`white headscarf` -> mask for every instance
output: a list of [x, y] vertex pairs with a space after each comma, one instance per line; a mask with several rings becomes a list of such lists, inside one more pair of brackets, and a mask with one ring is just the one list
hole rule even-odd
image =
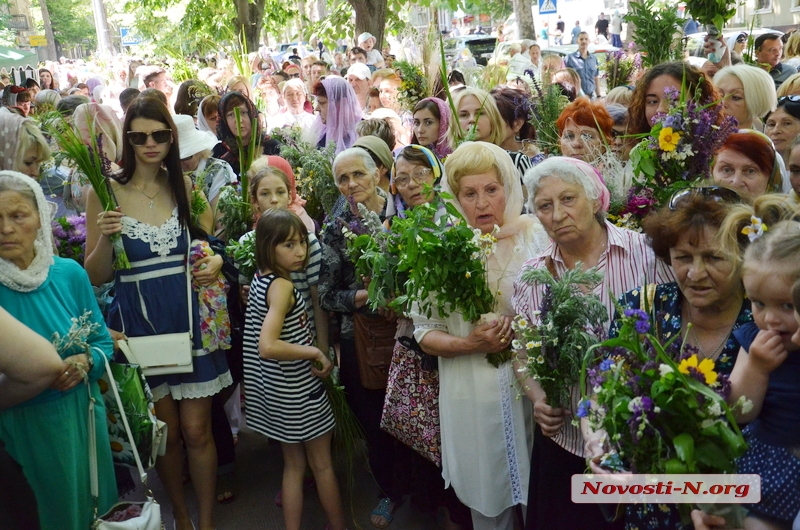
[[216, 130], [211, 128], [206, 119], [202, 110], [203, 108], [203, 102], [207, 99], [213, 96], [207, 96], [201, 100], [198, 106], [197, 121], [197, 129], [201, 131], [206, 131], [212, 133], [216, 138], [217, 136]]
[[0, 170], [0, 177], [11, 177], [16, 181], [29, 187], [34, 193], [41, 226], [34, 241], [35, 257], [27, 269], [22, 270], [12, 263], [0, 257], [0, 283], [14, 291], [23, 292], [29, 292], [38, 288], [48, 277], [50, 266], [54, 263], [53, 254], [52, 231], [51, 220], [53, 211], [50, 205], [46, 200], [41, 187], [34, 179], [16, 171]]

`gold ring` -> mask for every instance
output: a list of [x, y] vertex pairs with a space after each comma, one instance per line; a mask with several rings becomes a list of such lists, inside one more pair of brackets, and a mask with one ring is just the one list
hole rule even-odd
[[505, 343], [506, 341], [506, 339], [504, 335], [502, 337], [501, 335], [500, 341], [501, 343]]

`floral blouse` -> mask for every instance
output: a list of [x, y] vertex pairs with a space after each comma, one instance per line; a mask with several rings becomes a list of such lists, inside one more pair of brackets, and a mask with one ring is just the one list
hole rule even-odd
[[[681, 517], [675, 504], [627, 504], [626, 508], [625, 521], [625, 530], [683, 530], [692, 528], [692, 524], [686, 525], [681, 523]], [[676, 282], [657, 285], [653, 302], [653, 309], [656, 315], [659, 339], [666, 341], [677, 334], [681, 334], [682, 318], [682, 304], [683, 296]], [[749, 299], [745, 299], [727, 341], [716, 362], [715, 371], [726, 374], [730, 374], [741, 346], [732, 331], [752, 321], [751, 306]], [[629, 291], [620, 297], [619, 302], [621, 309], [641, 309], [641, 288]], [[609, 337], [617, 336], [621, 325], [618, 313], [610, 326]]]

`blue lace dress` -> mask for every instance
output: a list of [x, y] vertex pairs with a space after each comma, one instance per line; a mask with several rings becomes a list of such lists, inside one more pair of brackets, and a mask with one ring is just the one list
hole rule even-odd
[[[109, 311], [108, 324], [111, 329], [122, 331], [130, 337], [183, 332], [188, 331], [188, 319], [186, 285], [187, 232], [180, 225], [176, 208], [169, 219], [160, 226], [154, 226], [126, 216], [122, 218], [122, 239], [132, 268], [115, 272], [116, 296]], [[193, 358], [194, 370], [190, 373], [151, 376], [147, 378], [155, 402], [168, 394], [177, 400], [213, 396], [232, 382], [224, 350], [208, 351], [203, 349], [199, 321], [198, 295], [194, 293], [192, 299]]]

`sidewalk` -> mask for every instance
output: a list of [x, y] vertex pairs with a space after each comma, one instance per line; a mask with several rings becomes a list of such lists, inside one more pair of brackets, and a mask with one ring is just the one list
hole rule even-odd
[[[248, 530], [253, 529], [280, 530], [284, 528], [281, 509], [274, 504], [274, 498], [280, 488], [282, 465], [281, 449], [279, 443], [269, 443], [266, 438], [251, 431], [240, 432], [237, 453], [238, 494], [235, 501], [225, 505], [217, 505], [215, 513], [216, 526], [218, 530]], [[345, 510], [348, 515], [348, 530], [374, 530], [369, 520], [369, 513], [377, 504], [377, 486], [363, 464], [359, 462], [356, 466], [355, 487], [351, 510], [348, 497], [344, 496]], [[438, 530], [434, 517], [414, 511], [407, 500], [398, 510], [388, 530]], [[315, 491], [306, 492], [304, 508], [303, 530], [322, 530], [327, 522]], [[162, 516], [166, 530], [171, 530], [173, 523], [171, 507], [155, 470], [150, 470], [148, 482], [162, 508]], [[187, 484], [187, 498], [192, 512], [197, 513], [193, 489]], [[141, 487], [124, 499], [133, 500], [144, 499]], [[351, 512], [356, 516], [353, 521]]]

